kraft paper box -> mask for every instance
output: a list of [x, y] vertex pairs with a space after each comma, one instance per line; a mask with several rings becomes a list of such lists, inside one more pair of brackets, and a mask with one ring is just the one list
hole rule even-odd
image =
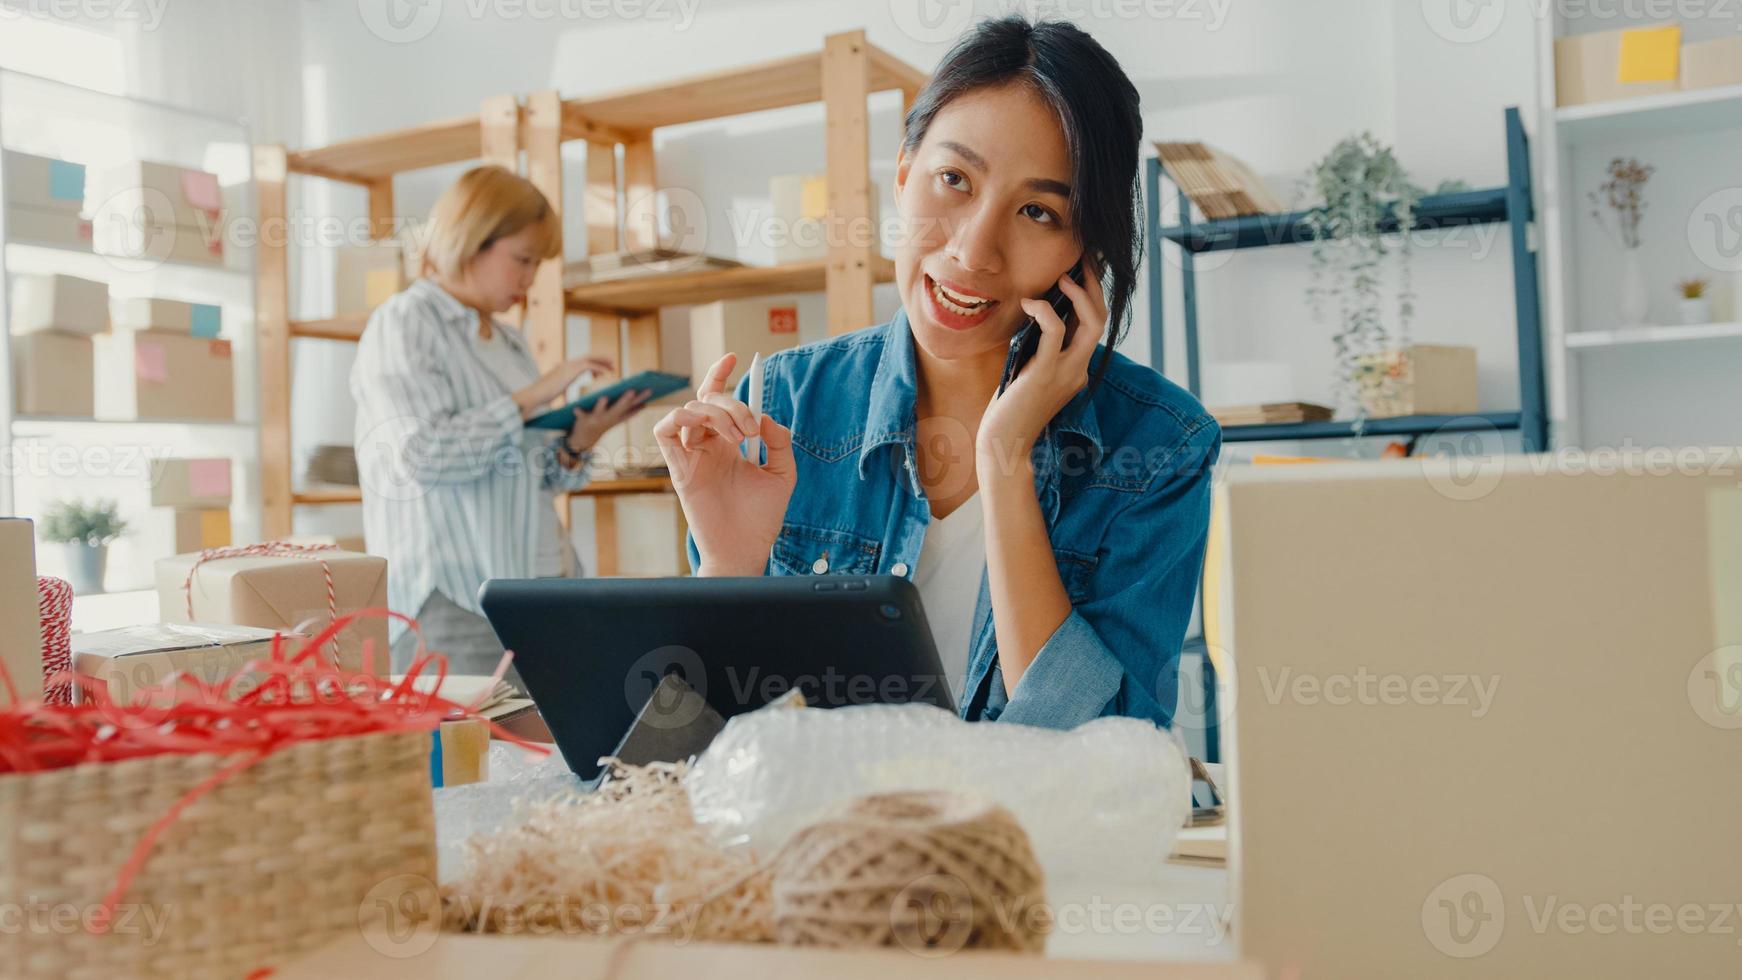
[[93, 251], [93, 223], [76, 212], [34, 207], [26, 205], [8, 205], [5, 211], [6, 234], [9, 241], [23, 244], [42, 245], [74, 251], [89, 252]]
[[467, 718], [442, 722], [436, 732], [432, 732], [431, 767], [432, 786], [437, 788], [457, 786], [484, 781], [488, 778], [488, 753], [490, 738], [489, 726], [481, 719]]
[[173, 507], [196, 508], [228, 507], [232, 499], [232, 466], [229, 458], [203, 458], [199, 459], [157, 459], [152, 461], [150, 473], [151, 485], [150, 503], [154, 507]]
[[[309, 558], [252, 556], [200, 561], [197, 552], [158, 560], [155, 566], [160, 617], [167, 623], [189, 623], [188, 598], [192, 597], [192, 621], [243, 625], [316, 634], [332, 620], [322, 560], [331, 570], [339, 617], [360, 609], [386, 607], [387, 570], [385, 558], [335, 550], [319, 552]], [[350, 670], [361, 670], [364, 642], [373, 649], [372, 669], [384, 675], [389, 665], [386, 618], [363, 617], [338, 634], [340, 667]], [[183, 587], [197, 562], [190, 590]]]
[[822, 174], [790, 174], [770, 179], [770, 200], [778, 236], [771, 240], [775, 264], [826, 259], [830, 242], [837, 241], [849, 243], [869, 242], [874, 252], [881, 252], [878, 229], [880, 198], [878, 186], [874, 183], [869, 187], [869, 222], [863, 226], [829, 219], [827, 178]]
[[0, 518], [0, 660], [22, 699], [38, 698], [42, 693], [42, 642], [34, 549], [34, 525], [29, 519]]
[[16, 409], [21, 414], [91, 418], [94, 411], [94, 356], [92, 339], [86, 336], [49, 332], [36, 332], [12, 338], [13, 377]]
[[693, 307], [690, 314], [691, 358], [690, 376], [699, 383], [710, 367], [728, 352], [736, 352], [737, 359], [733, 372], [727, 380], [727, 390], [731, 391], [750, 366], [753, 354], [760, 354], [765, 360], [775, 352], [800, 345], [799, 304], [795, 296], [718, 301]]
[[222, 333], [222, 310], [218, 305], [189, 303], [159, 298], [136, 297], [112, 298], [110, 305], [111, 318], [116, 329], [137, 330], [154, 330], [187, 333], [195, 337], [216, 338]]
[[198, 229], [213, 228], [221, 223], [225, 206], [223, 189], [215, 174], [170, 164], [146, 161], [133, 161], [93, 175], [86, 189], [86, 212], [96, 216], [113, 213], [142, 215], [146, 224]]
[[142, 220], [143, 211], [123, 212], [108, 211], [94, 215], [91, 222], [93, 249], [101, 255], [150, 263], [166, 262], [218, 266], [226, 264], [222, 225], [178, 225], [158, 224]]
[[1656, 28], [1644, 28], [1595, 32], [1559, 38], [1555, 43], [1556, 102], [1562, 107], [1673, 92], [1680, 88], [1679, 78], [1673, 73], [1666, 80], [1622, 82], [1624, 34], [1640, 30], [1650, 31]]
[[[8, 206], [58, 212], [64, 215], [77, 215], [83, 209], [85, 196], [86, 170], [82, 164], [7, 150], [0, 157], [0, 168], [4, 173], [4, 199]], [[16, 235], [9, 230], [9, 238]]]
[[110, 325], [108, 286], [104, 283], [59, 274], [21, 274], [14, 277], [11, 298], [11, 330], [15, 335], [44, 330], [92, 335], [108, 332]]
[[380, 242], [370, 244], [344, 245], [335, 249], [335, 279], [334, 316], [367, 314], [406, 286], [403, 247], [396, 242]]
[[[238, 672], [248, 662], [269, 657], [275, 630], [208, 623], [160, 623], [73, 634], [71, 644], [73, 667], [79, 675], [103, 681], [112, 700], [127, 701], [138, 689], [164, 683], [174, 672], [186, 673], [212, 685]], [[287, 641], [299, 645], [300, 637]]]
[[228, 547], [232, 542], [232, 529], [229, 509], [220, 508], [156, 507], [147, 512], [147, 516], [138, 522], [136, 551], [153, 562], [161, 558], [212, 548]]
[[1681, 87], [1688, 90], [1742, 84], [1742, 37], [1732, 36], [1685, 45], [1682, 50]]
[[234, 375], [232, 346], [228, 340], [198, 338], [169, 331], [118, 331], [96, 337], [97, 415], [105, 419], [233, 420], [234, 416]]
[[1357, 386], [1368, 415], [1377, 418], [1423, 414], [1467, 414], [1477, 411], [1477, 381], [1476, 350], [1470, 347], [1427, 345], [1414, 345], [1408, 348], [1364, 357], [1357, 359]]

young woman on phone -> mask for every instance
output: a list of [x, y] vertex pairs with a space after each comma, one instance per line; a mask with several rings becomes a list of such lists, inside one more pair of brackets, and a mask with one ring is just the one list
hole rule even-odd
[[[1141, 246], [1138, 215], [1139, 96], [1119, 65], [1098, 43], [1073, 25], [1009, 18], [981, 23], [948, 54], [906, 117], [893, 196], [909, 232], [896, 253], [901, 310], [889, 323], [777, 354], [767, 361], [760, 415], [723, 387], [737, 360], [729, 353], [703, 378], [696, 399], [666, 415], [655, 428], [691, 529], [691, 558], [698, 575], [887, 574], [910, 577], [919, 589], [963, 717], [1064, 728], [1110, 713], [1170, 724], [1177, 700], [1177, 662], [1201, 567], [1220, 430], [1194, 399], [1155, 372], [1113, 352], [1127, 324]], [[1039, 329], [1035, 352], [1001, 393], [1011, 341], [1032, 319]], [[767, 462], [743, 454], [746, 437], [761, 437]], [[1038, 297], [1057, 289], [1063, 317]], [[1067, 275], [1082, 262], [1081, 286]]]

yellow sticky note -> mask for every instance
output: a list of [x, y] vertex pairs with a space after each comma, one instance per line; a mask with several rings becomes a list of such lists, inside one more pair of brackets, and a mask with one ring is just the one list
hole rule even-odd
[[828, 208], [826, 178], [807, 178], [802, 185], [801, 198], [800, 217], [804, 218], [819, 219], [825, 216]]
[[208, 509], [201, 512], [200, 527], [200, 535], [203, 548], [228, 547], [231, 542], [231, 532], [230, 515], [228, 509]]
[[1618, 82], [1629, 83], [1675, 81], [1679, 75], [1679, 57], [1681, 38], [1680, 26], [1632, 29], [1622, 31], [1618, 73]]

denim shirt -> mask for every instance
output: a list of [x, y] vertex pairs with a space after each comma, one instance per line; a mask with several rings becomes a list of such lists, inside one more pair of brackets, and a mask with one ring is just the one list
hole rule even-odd
[[[1148, 368], [1115, 353], [1097, 390], [1080, 392], [1050, 422], [1030, 456], [1057, 569], [1073, 610], [1039, 651], [1008, 696], [1000, 667], [987, 579], [982, 571], [960, 713], [966, 720], [998, 720], [1065, 730], [1103, 715], [1133, 716], [1169, 726], [1177, 703], [1178, 658], [1197, 589], [1207, 537], [1212, 473], [1222, 443], [1219, 426], [1189, 394]], [[765, 361], [762, 411], [792, 430], [797, 480], [766, 574], [912, 575], [932, 514], [915, 465], [917, 373], [913, 339], [903, 311], [885, 324], [775, 354]], [[693, 568], [700, 562], [692, 536], [687, 544]], [[747, 376], [736, 388], [739, 400], [748, 399]]]

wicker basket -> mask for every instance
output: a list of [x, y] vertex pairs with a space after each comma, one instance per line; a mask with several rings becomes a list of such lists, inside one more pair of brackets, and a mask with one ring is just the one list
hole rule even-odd
[[0, 777], [0, 903], [22, 903], [25, 915], [12, 915], [0, 974], [78, 979], [138, 976], [241, 977], [257, 966], [277, 964], [358, 926], [360, 909], [370, 888], [397, 875], [436, 876], [434, 825], [428, 761], [430, 736], [413, 732], [339, 738], [296, 744], [225, 780], [170, 823], [120, 901], [110, 935], [85, 933], [79, 918], [96, 910], [144, 831], [192, 788], [235, 758], [217, 754], [170, 755]]

